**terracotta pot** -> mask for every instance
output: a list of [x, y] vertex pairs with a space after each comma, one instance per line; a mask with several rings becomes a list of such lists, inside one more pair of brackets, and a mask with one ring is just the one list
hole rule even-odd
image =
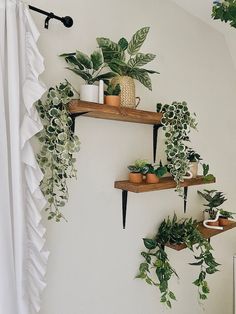
[[129, 173], [129, 181], [133, 183], [142, 183], [143, 179], [143, 175], [140, 173]]
[[219, 226], [219, 220], [218, 220], [214, 222], [207, 222], [207, 225], [212, 226]]
[[223, 217], [219, 217], [219, 225], [222, 226], [226, 226], [230, 224], [230, 220], [228, 220], [228, 219]]
[[190, 171], [192, 174], [194, 179], [195, 178], [196, 178], [198, 174], [198, 162], [190, 162]]
[[157, 183], [159, 182], [159, 178], [155, 175], [157, 174], [148, 173], [146, 176], [146, 183], [151, 184]]
[[120, 105], [120, 96], [110, 95], [106, 96], [105, 97], [105, 104], [107, 105], [116, 106], [114, 107], [119, 107]]

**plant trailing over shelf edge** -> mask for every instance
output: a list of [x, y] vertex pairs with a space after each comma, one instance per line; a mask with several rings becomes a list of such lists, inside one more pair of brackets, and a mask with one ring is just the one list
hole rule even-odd
[[167, 104], [163, 105], [160, 103], [157, 104], [157, 112], [163, 113], [161, 122], [163, 126], [163, 130], [165, 131], [165, 150], [167, 157], [168, 164], [167, 165], [169, 171], [173, 177], [177, 184], [176, 189], [180, 195], [183, 195], [182, 190], [180, 187], [180, 183], [184, 181], [184, 177], [189, 170], [190, 162], [189, 163], [185, 142], [189, 140], [189, 134], [192, 128], [196, 130], [197, 125], [195, 117], [195, 114], [191, 115], [186, 102], [173, 102], [171, 105]]
[[76, 173], [75, 164], [76, 160], [73, 156], [74, 153], [79, 151], [80, 144], [79, 139], [71, 130], [72, 120], [67, 110], [67, 105], [74, 95], [71, 85], [67, 82], [62, 83], [54, 88], [50, 88], [44, 101], [39, 100], [36, 106], [43, 124], [43, 129], [37, 136], [41, 145], [41, 149], [37, 156], [38, 163], [44, 175], [44, 177], [41, 183], [41, 189], [48, 203], [45, 211], [49, 211], [48, 219], [54, 219], [58, 222], [64, 217], [60, 209], [65, 206], [69, 196], [68, 194], [67, 179], [70, 178], [76, 177]]
[[112, 72], [108, 72], [104, 73], [103, 72], [107, 65], [104, 61], [102, 50], [99, 48], [93, 52], [90, 56], [78, 50], [72, 53], [64, 53], [60, 55], [61, 58], [62, 56], [69, 65], [70, 66], [66, 68], [78, 75], [85, 80], [86, 84], [93, 84], [100, 80], [104, 80], [105, 84], [110, 79], [116, 75]]
[[[140, 264], [139, 268], [139, 272], [136, 278], [144, 279], [146, 283], [158, 287], [161, 293], [160, 301], [170, 307], [172, 300], [176, 300], [176, 295], [169, 289], [169, 281], [173, 275], [178, 276], [174, 269], [170, 264], [166, 251], [164, 249], [166, 244], [185, 244], [194, 254], [195, 262], [189, 264], [200, 267], [200, 272], [198, 278], [192, 283], [198, 287], [198, 292], [200, 300], [206, 300], [210, 291], [206, 279], [207, 274], [212, 274], [219, 270], [216, 268], [219, 266], [212, 254], [213, 249], [208, 241], [200, 233], [197, 228], [198, 222], [191, 218], [178, 220], [175, 214], [171, 221], [170, 217], [162, 222], [155, 237], [150, 239], [146, 238], [143, 239], [144, 245], [148, 250], [147, 252], [143, 251], [141, 254], [145, 261]], [[195, 254], [195, 248], [200, 250], [199, 254]], [[155, 275], [156, 279], [152, 279]]]
[[225, 0], [221, 1], [215, 1], [215, 4], [213, 5], [212, 12], [212, 18], [216, 20], [219, 19], [223, 22], [228, 23], [226, 22], [230, 22], [230, 25], [235, 28], [236, 28], [236, 0]]
[[[116, 43], [108, 38], [101, 37], [97, 38], [97, 42], [100, 48], [102, 49], [105, 61], [113, 72], [114, 72], [118, 75], [125, 76], [129, 76], [134, 79], [136, 79], [142, 84], [150, 90], [152, 90], [152, 86], [151, 81], [149, 74], [160, 73], [158, 72], [141, 68], [143, 66], [155, 59], [156, 55], [149, 53], [144, 54], [139, 52], [139, 51], [145, 40], [148, 34], [150, 27], [143, 27], [134, 34], [129, 42], [123, 37]], [[127, 58], [126, 51], [128, 54], [128, 61]]]

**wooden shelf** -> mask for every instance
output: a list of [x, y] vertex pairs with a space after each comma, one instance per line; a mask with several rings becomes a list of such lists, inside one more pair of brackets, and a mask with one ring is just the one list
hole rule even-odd
[[[159, 190], [171, 189], [176, 187], [176, 183], [173, 179], [172, 177], [163, 177], [165, 178], [161, 178], [159, 183], [151, 184], [144, 183], [138, 184], [132, 183], [127, 180], [125, 181], [116, 181], [114, 187], [118, 189], [120, 189], [124, 191], [128, 191], [136, 193], [140, 193]], [[187, 179], [182, 183], [181, 182], [181, 187], [186, 187], [190, 186], [206, 184], [215, 182], [215, 178], [210, 181], [204, 181], [204, 180], [203, 176], [198, 176], [197, 178]]]
[[121, 121], [138, 123], [145, 124], [157, 125], [161, 124], [162, 113], [133, 109], [125, 107], [116, 107], [95, 103], [77, 100], [72, 100], [69, 104], [69, 109], [70, 113], [74, 115], [78, 115], [82, 114], [87, 117], [90, 117], [102, 119], [116, 120]]
[[[203, 226], [202, 222], [199, 222], [198, 229], [203, 236], [204, 238], [209, 239], [212, 237], [217, 235], [234, 228], [236, 227], [236, 222], [234, 221], [230, 221], [230, 224], [227, 226], [223, 227], [223, 230], [219, 230], [206, 228]], [[187, 246], [184, 244], [167, 244], [169, 245], [165, 245], [168, 247], [178, 251], [185, 249]]]

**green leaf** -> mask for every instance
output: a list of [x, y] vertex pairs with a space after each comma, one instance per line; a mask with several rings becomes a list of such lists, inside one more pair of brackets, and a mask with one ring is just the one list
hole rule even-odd
[[112, 78], [116, 76], [116, 74], [112, 72], [108, 72], [103, 74], [102, 74], [96, 77], [96, 80], [107, 80]]
[[166, 302], [166, 303], [169, 308], [171, 308], [171, 303], [168, 299]]
[[121, 38], [118, 43], [118, 44], [121, 48], [124, 52], [126, 50], [128, 46], [128, 42], [125, 38]]
[[128, 61], [128, 65], [133, 68], [135, 67], [139, 67], [144, 65], [150, 62], [155, 59], [156, 55], [150, 53], [146, 54], [141, 53], [137, 53], [134, 58], [132, 58]]
[[85, 72], [78, 69], [72, 69], [67, 67], [67, 69], [73, 72], [78, 75], [87, 82], [90, 82], [88, 81], [92, 80], [92, 76], [90, 74]]
[[109, 66], [113, 72], [114, 72], [120, 75], [126, 75], [130, 72], [131, 68], [124, 62], [120, 60], [114, 59], [109, 63]]
[[146, 263], [141, 263], [139, 269], [140, 273], [145, 273], [143, 272], [149, 271], [149, 265]]
[[152, 87], [151, 80], [148, 73], [143, 71], [140, 70], [142, 69], [135, 68], [134, 67], [130, 73], [130, 76], [135, 79], [136, 79], [142, 84], [150, 90], [152, 90]]
[[74, 56], [77, 54], [73, 52], [74, 53], [64, 53], [59, 55], [59, 57], [65, 57], [63, 58], [70, 56]]
[[80, 51], [76, 51], [76, 57], [79, 62], [87, 69], [92, 69], [93, 65], [92, 61], [91, 60], [88, 55], [87, 55]]
[[66, 57], [65, 58], [66, 62], [72, 65], [78, 66], [80, 70], [83, 70], [84, 68], [81, 64], [77, 59], [75, 56], [68, 56]]
[[99, 46], [102, 50], [105, 62], [108, 63], [113, 59], [115, 59], [122, 60], [124, 56], [124, 52], [120, 46], [121, 45], [119, 45], [107, 38], [101, 37], [96, 39]]
[[144, 238], [143, 240], [144, 242], [145, 247], [150, 250], [154, 249], [157, 247], [157, 243], [156, 240]]
[[91, 55], [91, 58], [90, 56], [93, 66], [94, 70], [96, 70], [96, 71], [102, 66], [104, 62], [104, 58], [103, 57], [102, 50], [100, 49], [98, 49], [94, 51]]
[[143, 27], [134, 34], [129, 44], [128, 45], [127, 52], [131, 55], [133, 55], [137, 53], [141, 47], [144, 42], [146, 38], [150, 28], [148, 27]]
[[173, 300], [176, 300], [176, 298], [173, 292], [170, 291], [169, 293], [169, 297]]
[[202, 261], [191, 263], [189, 263], [189, 265], [196, 266], [202, 265], [203, 264], [203, 260], [200, 260]]

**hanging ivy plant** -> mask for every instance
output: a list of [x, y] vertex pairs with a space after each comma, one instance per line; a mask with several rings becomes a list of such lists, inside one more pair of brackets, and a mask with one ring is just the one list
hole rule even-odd
[[223, 22], [230, 22], [230, 25], [235, 28], [236, 28], [236, 0], [225, 0], [223, 1], [215, 1], [215, 3], [212, 10], [212, 15], [213, 19], [217, 20], [218, 19], [222, 21]]
[[37, 157], [39, 165], [44, 175], [44, 177], [41, 183], [41, 189], [48, 202], [46, 209], [49, 212], [48, 219], [54, 219], [58, 222], [64, 217], [60, 209], [65, 206], [65, 204], [68, 200], [68, 191], [67, 182], [68, 178], [76, 177], [76, 173], [75, 164], [76, 160], [73, 156], [74, 153], [79, 151], [80, 144], [79, 139], [71, 130], [72, 120], [68, 112], [67, 107], [68, 103], [74, 95], [71, 85], [67, 82], [62, 83], [54, 88], [50, 88], [44, 101], [39, 100], [36, 106], [43, 124], [43, 130], [37, 135], [41, 146], [40, 152], [38, 153]]
[[168, 167], [169, 172], [170, 172], [177, 184], [176, 190], [182, 195], [182, 191], [180, 187], [180, 183], [184, 181], [184, 177], [189, 169], [190, 164], [186, 147], [186, 141], [189, 141], [189, 134], [191, 129], [196, 129], [197, 123], [196, 124], [195, 114], [191, 115], [186, 102], [173, 102], [171, 105], [167, 104], [163, 105], [160, 103], [157, 104], [157, 112], [163, 113], [163, 116], [161, 122], [163, 126], [163, 130], [165, 131], [165, 151], [167, 155]]
[[189, 264], [191, 265], [200, 267], [200, 271], [198, 277], [193, 283], [198, 289], [198, 293], [200, 300], [206, 300], [210, 291], [206, 279], [207, 274], [212, 274], [218, 271], [217, 267], [219, 266], [212, 254], [213, 249], [208, 241], [200, 233], [197, 228], [198, 222], [192, 219], [183, 219], [178, 221], [175, 214], [172, 220], [168, 216], [168, 219], [162, 222], [155, 237], [150, 239], [144, 238], [143, 240], [145, 248], [149, 250], [141, 252], [141, 254], [145, 261], [140, 264], [138, 274], [136, 278], [144, 279], [146, 283], [158, 287], [161, 293], [160, 301], [170, 307], [173, 300], [177, 300], [175, 294], [170, 290], [169, 281], [173, 275], [178, 276], [169, 261], [165, 248], [165, 244], [185, 244], [194, 254], [195, 262]]

